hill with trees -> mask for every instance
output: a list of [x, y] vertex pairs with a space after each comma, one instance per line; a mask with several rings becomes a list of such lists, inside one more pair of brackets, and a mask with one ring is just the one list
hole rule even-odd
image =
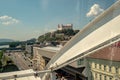
[[73, 37], [77, 32], [78, 34], [79, 30], [68, 29], [66, 30], [59, 30], [52, 32], [45, 33], [45, 34], [38, 37], [38, 41], [40, 42], [49, 41], [63, 41], [71, 39], [71, 37]]

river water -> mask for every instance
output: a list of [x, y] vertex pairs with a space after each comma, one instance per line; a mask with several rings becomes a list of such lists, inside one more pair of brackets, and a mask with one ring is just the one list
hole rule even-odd
[[9, 45], [0, 45], [0, 48], [9, 48]]

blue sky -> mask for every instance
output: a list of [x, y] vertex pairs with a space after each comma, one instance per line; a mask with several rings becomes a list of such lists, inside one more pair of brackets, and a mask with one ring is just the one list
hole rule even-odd
[[0, 38], [7, 38], [17, 40], [26, 40], [32, 38], [36, 38], [40, 35], [50, 31], [56, 30], [58, 24], [66, 24], [71, 23], [74, 25], [74, 29], [81, 29], [92, 19], [98, 15], [110, 6], [117, 0], [0, 0]]

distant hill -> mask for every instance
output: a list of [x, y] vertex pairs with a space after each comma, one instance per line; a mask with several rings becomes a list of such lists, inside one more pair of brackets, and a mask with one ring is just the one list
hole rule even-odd
[[14, 40], [10, 39], [0, 39], [0, 43], [5, 42], [14, 42]]
[[47, 42], [52, 41], [67, 41], [71, 39], [71, 37], [72, 37], [80, 31], [78, 30], [69, 29], [65, 30], [57, 30], [51, 33], [52, 32], [49, 32], [39, 36], [38, 39], [39, 43], [40, 42], [49, 41]]

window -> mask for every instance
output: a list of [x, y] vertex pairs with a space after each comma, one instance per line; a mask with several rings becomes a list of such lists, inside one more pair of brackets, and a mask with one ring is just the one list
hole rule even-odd
[[110, 65], [109, 70], [111, 73], [111, 67]]
[[101, 69], [101, 64], [99, 64], [99, 69]]
[[95, 73], [95, 77], [97, 80], [97, 73]]
[[95, 64], [95, 68], [97, 68], [97, 64]]
[[100, 73], [100, 80], [102, 80], [101, 75]]
[[107, 80], [106, 77], [107, 76], [104, 76], [104, 80]]
[[116, 67], [116, 73], [119, 73], [119, 69], [120, 68]]
[[110, 77], [109, 80], [112, 80], [112, 77]]
[[104, 71], [106, 71], [106, 66], [104, 66]]
[[78, 65], [83, 65], [84, 63], [84, 59], [79, 59], [78, 61]]

